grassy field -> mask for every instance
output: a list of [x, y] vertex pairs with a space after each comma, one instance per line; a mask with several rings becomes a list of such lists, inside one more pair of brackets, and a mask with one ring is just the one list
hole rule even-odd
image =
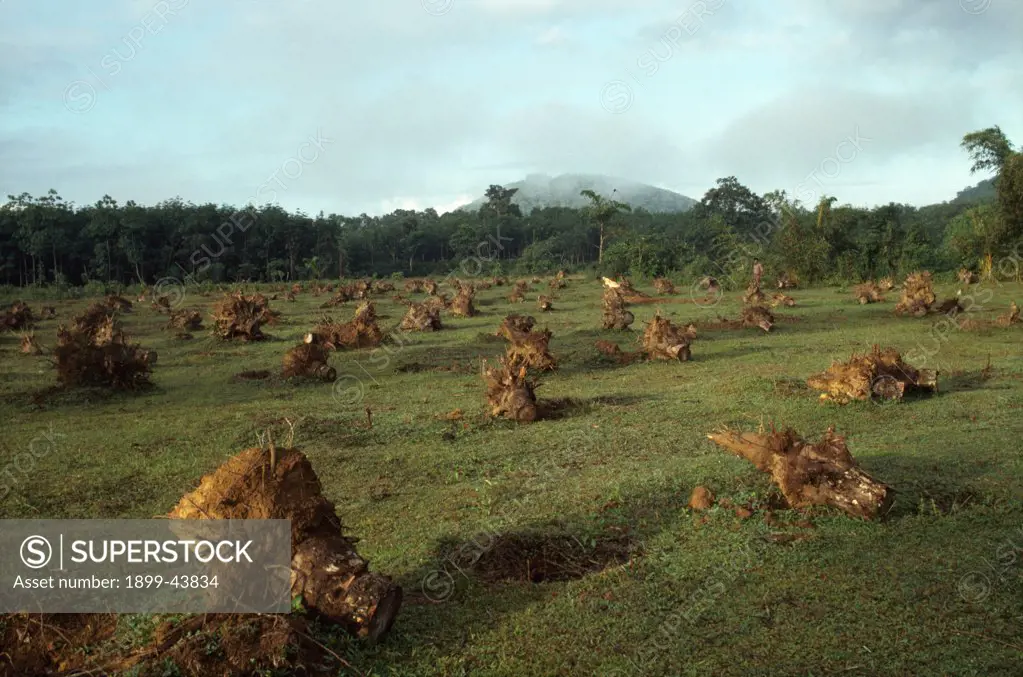
[[[281, 355], [312, 327], [326, 296], [272, 302], [284, 319], [262, 343], [221, 343], [198, 331], [193, 341], [176, 341], [163, 316], [143, 305], [121, 318], [128, 333], [159, 353], [151, 390], [135, 396], [92, 391], [40, 394], [57, 382], [47, 358], [19, 355], [17, 336], [0, 337], [0, 460], [16, 478], [0, 507], [2, 518], [145, 518], [166, 513], [197, 481], [270, 428], [279, 441], [294, 428], [294, 444], [310, 458], [331, 501], [372, 567], [401, 581], [407, 597], [391, 636], [378, 647], [361, 647], [335, 636], [333, 647], [361, 673], [380, 675], [1020, 675], [1023, 661], [1023, 326], [965, 331], [893, 314], [895, 291], [887, 303], [859, 306], [846, 289], [792, 290], [799, 306], [780, 310], [775, 332], [702, 327], [689, 363], [610, 364], [592, 346], [603, 337], [632, 350], [656, 307], [675, 322], [708, 322], [739, 314], [737, 291], [712, 307], [695, 306], [686, 290], [666, 303], [634, 306], [636, 332], [600, 331], [600, 282], [573, 277], [549, 314], [506, 302], [507, 286], [479, 292], [474, 319], [445, 318], [442, 332], [404, 336], [399, 346], [333, 354], [336, 384], [234, 380], [239, 371], [280, 368]], [[896, 488], [897, 499], [885, 522], [867, 523], [825, 510], [802, 513], [769, 509], [776, 501], [768, 477], [705, 438], [721, 424], [753, 429], [762, 424], [793, 428], [813, 440], [834, 424], [866, 471]], [[492, 336], [505, 313], [525, 311], [548, 325], [560, 369], [542, 378], [539, 398], [571, 398], [560, 418], [523, 425], [485, 418], [480, 362], [503, 354], [503, 341]], [[895, 347], [940, 371], [938, 395], [891, 403], [825, 404], [804, 383], [808, 376], [875, 343]], [[975, 317], [989, 320], [1023, 297], [1023, 286], [989, 285]], [[696, 515], [685, 505], [697, 485], [754, 511], [750, 518], [720, 506]], [[37, 338], [52, 347], [56, 326], [89, 302], [55, 301], [58, 317], [38, 324]], [[384, 331], [396, 327], [405, 309], [385, 296], [376, 302]], [[179, 308], [208, 308], [214, 299], [188, 292]], [[32, 446], [39, 459], [11, 471], [14, 458]], [[551, 561], [546, 574], [536, 572], [537, 552]], [[938, 299], [955, 295], [955, 286], [942, 285]], [[346, 320], [355, 305], [333, 312]]]

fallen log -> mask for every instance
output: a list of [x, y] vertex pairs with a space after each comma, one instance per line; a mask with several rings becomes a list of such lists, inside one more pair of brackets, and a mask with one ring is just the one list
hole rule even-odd
[[854, 355], [845, 363], [834, 362], [825, 372], [807, 378], [807, 385], [813, 389], [823, 391], [820, 398], [842, 404], [855, 400], [865, 401], [874, 398], [889, 400], [901, 399], [907, 392], [934, 392], [937, 388], [937, 372], [932, 370], [919, 370], [904, 362], [898, 351], [892, 348], [882, 350], [876, 343], [869, 354]]

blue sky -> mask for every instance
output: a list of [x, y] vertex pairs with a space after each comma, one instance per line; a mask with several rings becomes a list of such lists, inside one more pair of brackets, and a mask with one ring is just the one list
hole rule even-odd
[[192, 201], [242, 204], [272, 187], [281, 206], [294, 210], [378, 214], [398, 207], [447, 209], [479, 196], [489, 183], [509, 183], [532, 173], [602, 173], [665, 187], [698, 198], [720, 177], [733, 175], [759, 193], [781, 188], [807, 202], [825, 193], [859, 206], [897, 201], [920, 205], [948, 199], [977, 179], [958, 143], [964, 133], [997, 123], [1019, 146], [1023, 141], [1023, 4], [1015, 0], [695, 0], [377, 0], [371, 3], [328, 0], [102, 0], [0, 0], [0, 194], [56, 190], [79, 205], [107, 195], [149, 203], [176, 196]]

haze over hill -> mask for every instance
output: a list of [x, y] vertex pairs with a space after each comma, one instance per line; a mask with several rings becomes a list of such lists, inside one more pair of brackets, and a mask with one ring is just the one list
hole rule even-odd
[[[589, 204], [589, 200], [580, 194], [582, 190], [588, 189], [606, 197], [611, 197], [614, 191], [614, 198], [635, 208], [642, 208], [653, 213], [681, 212], [690, 209], [697, 201], [690, 197], [668, 190], [626, 179], [598, 174], [564, 174], [554, 177], [544, 174], [530, 174], [523, 180], [507, 184], [503, 187], [519, 189], [512, 201], [526, 214], [537, 208], [550, 207], [562, 207], [579, 208]], [[458, 209], [476, 212], [486, 200], [482, 197]]]

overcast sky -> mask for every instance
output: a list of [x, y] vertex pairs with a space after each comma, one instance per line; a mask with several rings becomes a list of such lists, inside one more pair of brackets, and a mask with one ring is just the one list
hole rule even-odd
[[0, 194], [56, 190], [74, 203], [92, 203], [104, 194], [149, 204], [178, 195], [186, 200], [235, 204], [276, 200], [290, 210], [380, 214], [399, 207], [448, 209], [479, 196], [489, 184], [514, 182], [529, 173], [602, 173], [654, 184], [699, 199], [718, 177], [732, 175], [759, 193], [781, 188], [808, 201], [824, 192], [856, 205], [939, 202], [978, 180], [958, 142], [969, 131], [997, 124], [1019, 145], [1023, 140], [1023, 3], [1019, 0], [527, 0], [0, 0]]

